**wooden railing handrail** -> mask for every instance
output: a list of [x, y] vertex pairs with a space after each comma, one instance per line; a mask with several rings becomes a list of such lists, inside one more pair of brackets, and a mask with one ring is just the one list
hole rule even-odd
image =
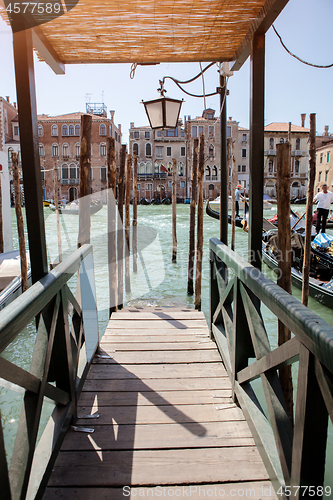
[[78, 270], [82, 261], [92, 250], [92, 245], [85, 244], [75, 251], [43, 278], [30, 287], [27, 291], [18, 297], [0, 312], [0, 353], [6, 348], [29, 323], [49, 302]]
[[216, 255], [228, 268], [233, 270], [240, 280], [273, 312], [316, 357], [333, 373], [333, 327], [315, 313], [305, 306], [297, 299], [285, 291], [261, 272], [239, 256], [219, 240], [215, 238], [210, 240], [210, 248]]

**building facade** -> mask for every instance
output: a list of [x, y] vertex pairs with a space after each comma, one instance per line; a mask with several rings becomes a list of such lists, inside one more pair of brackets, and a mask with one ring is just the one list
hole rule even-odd
[[[68, 202], [78, 198], [81, 124], [82, 112], [77, 112], [58, 116], [38, 115], [38, 122], [39, 150], [44, 199], [54, 199], [54, 170], [57, 169], [58, 173], [59, 198], [65, 197]], [[86, 110], [92, 114], [91, 185], [92, 194], [104, 191], [107, 187], [107, 137], [115, 137], [116, 162], [118, 165], [122, 138], [121, 127], [114, 124], [114, 111], [110, 111], [110, 118], [107, 118], [106, 106], [102, 105], [98, 107], [89, 104], [90, 108]], [[107, 200], [102, 197], [98, 196], [103, 201]]]
[[322, 184], [326, 183], [328, 187], [328, 190], [332, 191], [333, 185], [333, 136], [330, 140], [326, 140], [323, 146], [319, 147], [316, 151], [316, 176], [315, 180], [314, 193], [320, 192]]
[[[185, 116], [184, 122], [180, 119], [175, 129], [161, 130], [154, 130], [149, 127], [135, 127], [133, 121], [130, 125], [129, 135], [130, 139], [129, 151], [136, 154], [138, 159], [138, 198], [151, 200], [156, 199], [170, 198], [172, 190], [172, 159], [176, 159], [177, 169], [177, 197], [180, 202], [191, 197], [191, 175], [193, 159], [194, 140], [204, 134], [204, 198], [212, 200], [220, 195], [220, 163], [221, 155], [220, 132], [220, 121], [213, 109], [206, 109], [200, 117]], [[237, 122], [229, 118], [227, 125], [229, 172], [230, 180], [232, 165], [236, 168], [238, 175], [238, 182], [242, 185], [244, 192], [248, 192], [249, 166], [249, 130], [238, 126]]]
[[[302, 198], [306, 196], [308, 177], [309, 145], [308, 146], [309, 134], [309, 130], [303, 126], [291, 125], [290, 141], [291, 145], [290, 176], [291, 176], [290, 195], [290, 199]], [[264, 182], [264, 193], [273, 198], [277, 197], [277, 161], [276, 148], [277, 144], [287, 142], [289, 137], [289, 123], [271, 123], [265, 127], [264, 138], [264, 153], [265, 157]]]

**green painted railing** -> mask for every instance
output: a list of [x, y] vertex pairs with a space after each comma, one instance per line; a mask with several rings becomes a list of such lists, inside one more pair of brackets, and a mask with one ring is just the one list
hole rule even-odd
[[[217, 344], [232, 383], [234, 398], [242, 408], [270, 477], [279, 498], [331, 498], [333, 493], [327, 485], [323, 490], [328, 427], [328, 416], [333, 422], [333, 328], [318, 316], [244, 260], [217, 239], [211, 239], [210, 246], [211, 278], [210, 283], [210, 321], [211, 333]], [[293, 334], [292, 339], [275, 349], [271, 350], [260, 307], [261, 303], [265, 304], [273, 313]], [[293, 425], [288, 415], [278, 373], [279, 368], [295, 363], [299, 363]], [[260, 379], [267, 408], [263, 409], [251, 384], [256, 379]]]
[[[24, 397], [12, 456], [9, 468], [6, 456], [2, 423], [0, 419], [0, 472], [1, 498], [11, 500], [41, 498], [48, 478], [68, 426], [76, 421], [76, 404], [86, 375], [99, 343], [92, 251], [92, 245], [84, 245], [0, 312], [0, 353], [15, 340], [21, 331], [36, 318], [37, 332], [30, 370], [25, 370], [0, 356], [0, 385], [14, 390], [24, 392]], [[53, 403], [54, 408], [39, 440], [43, 403], [46, 400]], [[77, 273], [77, 290], [75, 298], [67, 283]]]

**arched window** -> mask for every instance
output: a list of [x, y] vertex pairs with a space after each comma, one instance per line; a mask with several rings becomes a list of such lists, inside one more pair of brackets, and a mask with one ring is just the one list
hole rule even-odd
[[133, 154], [135, 154], [137, 157], [139, 154], [139, 147], [137, 143], [134, 143], [133, 146], [133, 150], [132, 148]]
[[81, 125], [77, 124], [75, 126], [75, 136], [80, 136], [80, 126]]
[[276, 149], [274, 147], [274, 138], [270, 137], [272, 138], [269, 138], [269, 150], [272, 150]]
[[281, 137], [279, 141], [280, 143], [284, 143], [284, 138]]
[[149, 157], [152, 155], [152, 148], [150, 143], [147, 143], [146, 146], [146, 156]]
[[179, 164], [178, 170], [178, 174], [179, 176], [183, 176], [184, 174], [184, 165], [181, 161]]
[[39, 146], [39, 155], [40, 157], [44, 157], [45, 155], [44, 149], [44, 145], [40, 143]]
[[54, 157], [58, 157], [59, 155], [59, 148], [58, 144], [54, 143], [53, 145], [52, 143], [52, 156]]
[[205, 180], [209, 180], [211, 179], [210, 174], [211, 176], [211, 171], [209, 166], [207, 165], [205, 169]]
[[100, 124], [99, 131], [100, 136], [106, 136], [106, 128], [105, 124]]
[[214, 189], [214, 184], [209, 184], [209, 189], [208, 187], [209, 191], [213, 191]]
[[139, 166], [139, 174], [145, 174], [145, 165], [142, 161]]
[[216, 165], [214, 165], [212, 169], [212, 180], [217, 180], [218, 178], [218, 173]]
[[100, 146], [100, 156], [106, 156], [106, 145], [105, 143], [101, 143]]
[[62, 147], [62, 154], [64, 158], [68, 158], [69, 156], [69, 145], [66, 143], [64, 143]]
[[296, 138], [296, 150], [300, 151], [298, 150], [300, 150], [300, 145], [301, 143], [300, 138]]
[[214, 155], [214, 148], [213, 144], [210, 144], [208, 152], [209, 156], [209, 157], [213, 157]]
[[70, 124], [72, 125], [69, 125], [68, 129], [69, 133], [70, 136], [74, 136], [74, 125]]
[[80, 143], [76, 143], [75, 146], [75, 154], [76, 158], [79, 158], [80, 156]]
[[156, 161], [154, 164], [154, 173], [157, 174], [159, 173], [159, 165]]
[[152, 166], [151, 162], [147, 162], [146, 167], [146, 173], [148, 174], [152, 174]]
[[269, 160], [268, 167], [268, 171], [269, 173], [273, 173], [273, 170], [274, 164], [273, 160]]
[[172, 162], [168, 162], [168, 168], [167, 166], [168, 170], [168, 174], [171, 175], [172, 175], [172, 173], [173, 167]]
[[43, 127], [42, 125], [38, 125], [38, 136], [41, 137], [44, 135]]
[[295, 163], [295, 173], [299, 173], [299, 170], [300, 164], [299, 160], [296, 160]]
[[63, 125], [62, 128], [62, 136], [68, 136], [68, 129], [67, 125]]
[[58, 126], [54, 124], [54, 125], [51, 126], [51, 136], [56, 136], [57, 138], [58, 134]]
[[63, 164], [61, 168], [61, 178], [64, 179], [68, 179], [68, 166], [67, 164]]

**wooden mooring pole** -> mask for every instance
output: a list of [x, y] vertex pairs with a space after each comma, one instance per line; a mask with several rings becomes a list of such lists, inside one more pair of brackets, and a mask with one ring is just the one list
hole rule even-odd
[[126, 167], [125, 184], [125, 289], [126, 293], [130, 293], [131, 289], [130, 284], [130, 205], [131, 183], [132, 157], [130, 154], [127, 157]]
[[202, 270], [203, 248], [203, 188], [204, 166], [204, 136], [200, 135], [199, 158], [198, 178], [197, 209], [197, 240], [196, 257], [195, 296], [194, 301], [195, 309], [201, 310], [201, 292]]
[[173, 157], [172, 164], [173, 162], [172, 175], [172, 262], [175, 263], [177, 262], [177, 240], [176, 217], [176, 213], [177, 191], [177, 161]]
[[195, 250], [195, 216], [197, 200], [197, 181], [198, 159], [198, 148], [199, 142], [198, 138], [194, 138], [193, 155], [192, 168], [191, 191], [190, 220], [189, 237], [189, 246], [188, 269], [188, 279], [187, 294], [193, 294], [194, 290], [194, 272]]
[[124, 236], [123, 217], [124, 195], [124, 180], [126, 157], [126, 145], [122, 145], [120, 157], [120, 165], [118, 183], [118, 209], [119, 213], [117, 233], [117, 250], [118, 272], [118, 309], [122, 309], [123, 305], [124, 279]]
[[303, 269], [302, 302], [306, 307], [308, 303], [309, 289], [310, 263], [312, 218], [314, 190], [314, 186], [316, 171], [316, 148], [315, 144], [316, 124], [316, 114], [310, 114], [310, 134], [309, 157], [309, 173], [308, 177], [309, 179], [307, 193], [306, 215], [305, 220], [305, 235], [304, 246]]
[[91, 142], [92, 120], [92, 116], [87, 114], [81, 116], [81, 139], [80, 158], [79, 181], [79, 224], [78, 247], [86, 243], [90, 243], [90, 206], [91, 184]]
[[18, 155], [12, 152], [11, 156], [12, 162], [12, 170], [14, 189], [14, 199], [16, 215], [17, 223], [19, 244], [20, 258], [21, 273], [22, 285], [22, 293], [28, 289], [27, 268], [27, 261], [25, 241], [23, 217], [22, 213], [21, 204], [20, 183], [19, 178]]
[[116, 172], [115, 149], [115, 138], [108, 138], [107, 142], [107, 212], [108, 216], [107, 220], [108, 228], [108, 261], [109, 283], [109, 316], [117, 310], [117, 272], [116, 237], [116, 222], [117, 216], [116, 193]]
[[236, 163], [232, 153], [232, 139], [228, 137], [227, 141], [228, 151], [228, 158], [231, 171], [231, 191], [232, 201], [231, 232], [231, 249], [234, 250], [235, 248], [235, 233], [236, 221], [235, 216], [236, 218], [235, 196], [236, 186], [238, 182], [238, 177], [236, 167]]
[[[278, 251], [279, 255], [278, 262], [278, 273], [277, 284], [286, 291], [291, 294], [291, 266], [292, 262], [291, 241], [290, 214], [290, 142], [277, 144], [277, 203], [278, 225]], [[279, 368], [279, 377], [283, 393], [285, 398], [288, 414], [291, 421], [293, 424], [293, 391], [291, 369], [290, 365]], [[278, 323], [278, 344], [279, 346], [291, 339], [291, 331], [279, 320]]]
[[137, 274], [137, 157], [134, 152], [133, 171], [133, 216], [132, 225], [133, 229], [132, 238], [132, 243], [133, 263], [133, 272]]

